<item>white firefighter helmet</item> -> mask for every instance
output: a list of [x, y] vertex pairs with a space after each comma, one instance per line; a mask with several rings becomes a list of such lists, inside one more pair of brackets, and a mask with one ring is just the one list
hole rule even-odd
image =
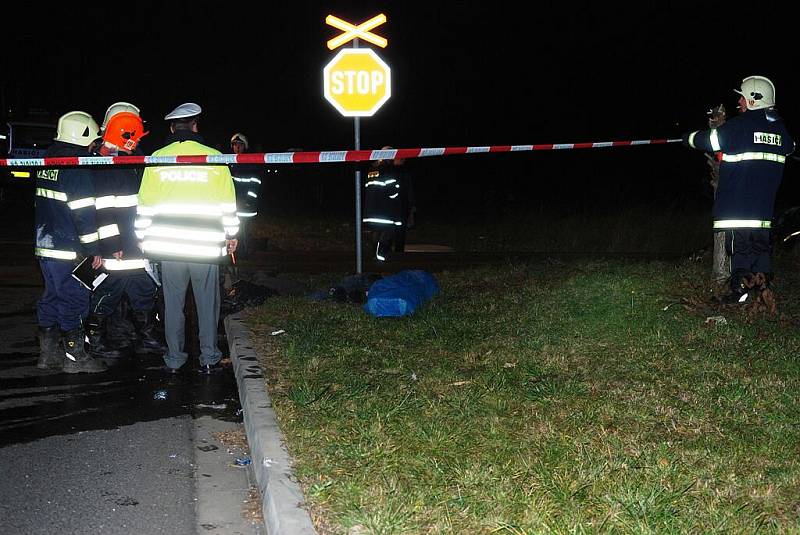
[[232, 137], [230, 141], [231, 145], [235, 142], [239, 142], [244, 144], [245, 149], [249, 149], [249, 142], [247, 138], [244, 134], [240, 133], [235, 133]]
[[134, 105], [130, 103], [126, 102], [116, 102], [108, 107], [106, 112], [101, 126], [101, 130], [105, 130], [109, 120], [112, 116], [118, 113], [123, 112], [129, 112], [134, 114], [138, 116], [140, 115], [140, 109]]
[[746, 102], [746, 106], [748, 110], [754, 110], [768, 108], [775, 106], [775, 89], [774, 85], [768, 78], [761, 76], [750, 76], [742, 80], [741, 89], [734, 91], [745, 98]]
[[87, 147], [100, 137], [100, 130], [96, 122], [88, 113], [80, 111], [71, 111], [61, 116], [58, 121], [57, 128], [57, 134], [54, 140], [81, 146]]

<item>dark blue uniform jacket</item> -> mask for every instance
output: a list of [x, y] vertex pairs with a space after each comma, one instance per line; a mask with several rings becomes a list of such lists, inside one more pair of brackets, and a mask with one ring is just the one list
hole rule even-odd
[[721, 153], [720, 176], [713, 211], [714, 222], [747, 220], [768, 222], [772, 220], [775, 197], [783, 175], [786, 157], [794, 151], [795, 145], [783, 121], [774, 109], [750, 110], [729, 120], [719, 127], [684, 135], [684, 142], [690, 146], [708, 152]]
[[[94, 194], [92, 180], [92, 171], [86, 168], [45, 168], [36, 171], [35, 192], [35, 254], [39, 257], [67, 260], [75, 260], [79, 255], [90, 256], [99, 254], [97, 230], [95, 220]], [[45, 158], [62, 157], [88, 156], [85, 147], [55, 141], [48, 149]]]

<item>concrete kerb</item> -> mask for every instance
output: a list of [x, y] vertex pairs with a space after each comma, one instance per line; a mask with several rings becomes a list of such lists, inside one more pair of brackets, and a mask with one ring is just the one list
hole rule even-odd
[[302, 506], [305, 500], [292, 470], [292, 461], [284, 445], [284, 441], [266, 388], [262, 371], [248, 333], [242, 322], [239, 314], [232, 314], [224, 318], [227, 338], [238, 387], [246, 435], [250, 448], [253, 468], [262, 496], [262, 508], [266, 527], [269, 535], [317, 535], [309, 514]]

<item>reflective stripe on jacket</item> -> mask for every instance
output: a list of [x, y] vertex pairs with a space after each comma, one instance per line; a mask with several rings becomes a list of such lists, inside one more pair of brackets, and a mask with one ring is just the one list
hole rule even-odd
[[691, 133], [684, 137], [688, 145], [706, 152], [721, 153], [719, 182], [716, 193], [713, 214], [715, 228], [769, 228], [773, 215], [775, 197], [783, 175], [786, 157], [794, 151], [795, 143], [789, 134], [783, 121], [773, 108], [745, 112], [729, 120], [719, 127]]
[[[134, 229], [138, 200], [138, 193], [142, 172], [141, 168], [115, 166], [110, 168], [101, 168], [96, 170], [94, 180], [96, 216], [100, 241], [100, 250], [105, 268], [110, 271], [122, 271], [139, 270], [144, 268], [144, 261]], [[120, 250], [123, 254], [123, 261], [116, 260], [112, 255]]]
[[[99, 254], [98, 242], [99, 235], [95, 220], [95, 200], [92, 179], [93, 171], [87, 168], [72, 168], [39, 169], [36, 173], [35, 198], [35, 256], [64, 260], [76, 260], [79, 255], [90, 256]], [[87, 155], [85, 147], [55, 141], [48, 149], [45, 158]]]
[[234, 186], [236, 191], [237, 215], [240, 218], [252, 218], [258, 214], [259, 202], [259, 198], [262, 185], [261, 177], [263, 173], [261, 166], [250, 164], [235, 164], [230, 166], [230, 170], [234, 181]]
[[[148, 166], [144, 172], [138, 196], [137, 216], [135, 226], [145, 256], [149, 259], [166, 259], [203, 262], [214, 262], [227, 255], [226, 239], [235, 237], [238, 231], [239, 221], [236, 215], [236, 201], [234, 185], [228, 167], [222, 165]], [[197, 155], [219, 155], [219, 151], [193, 140], [175, 141], [156, 152], [152, 156]]]
[[362, 222], [370, 226], [378, 227], [403, 226], [403, 199], [401, 195], [403, 187], [402, 181], [398, 179], [398, 172], [394, 169], [387, 168], [379, 170], [372, 170], [367, 173], [367, 179], [364, 185], [364, 211]]

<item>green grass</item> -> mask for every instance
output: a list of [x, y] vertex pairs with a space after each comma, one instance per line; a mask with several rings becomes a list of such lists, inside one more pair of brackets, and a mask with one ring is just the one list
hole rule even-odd
[[[788, 266], [777, 284], [781, 317], [750, 316], [738, 309], [697, 306], [709, 268], [699, 264], [596, 262], [518, 265], [436, 274], [443, 292], [410, 318], [373, 318], [356, 306], [287, 297], [272, 299], [247, 317], [255, 332], [277, 414], [320, 533], [508, 533], [800, 533], [800, 384], [797, 358], [800, 341], [793, 319], [797, 310], [790, 290], [798, 281]], [[728, 324], [706, 324], [707, 315], [725, 315]], [[278, 338], [264, 335], [274, 327], [288, 331]]]

